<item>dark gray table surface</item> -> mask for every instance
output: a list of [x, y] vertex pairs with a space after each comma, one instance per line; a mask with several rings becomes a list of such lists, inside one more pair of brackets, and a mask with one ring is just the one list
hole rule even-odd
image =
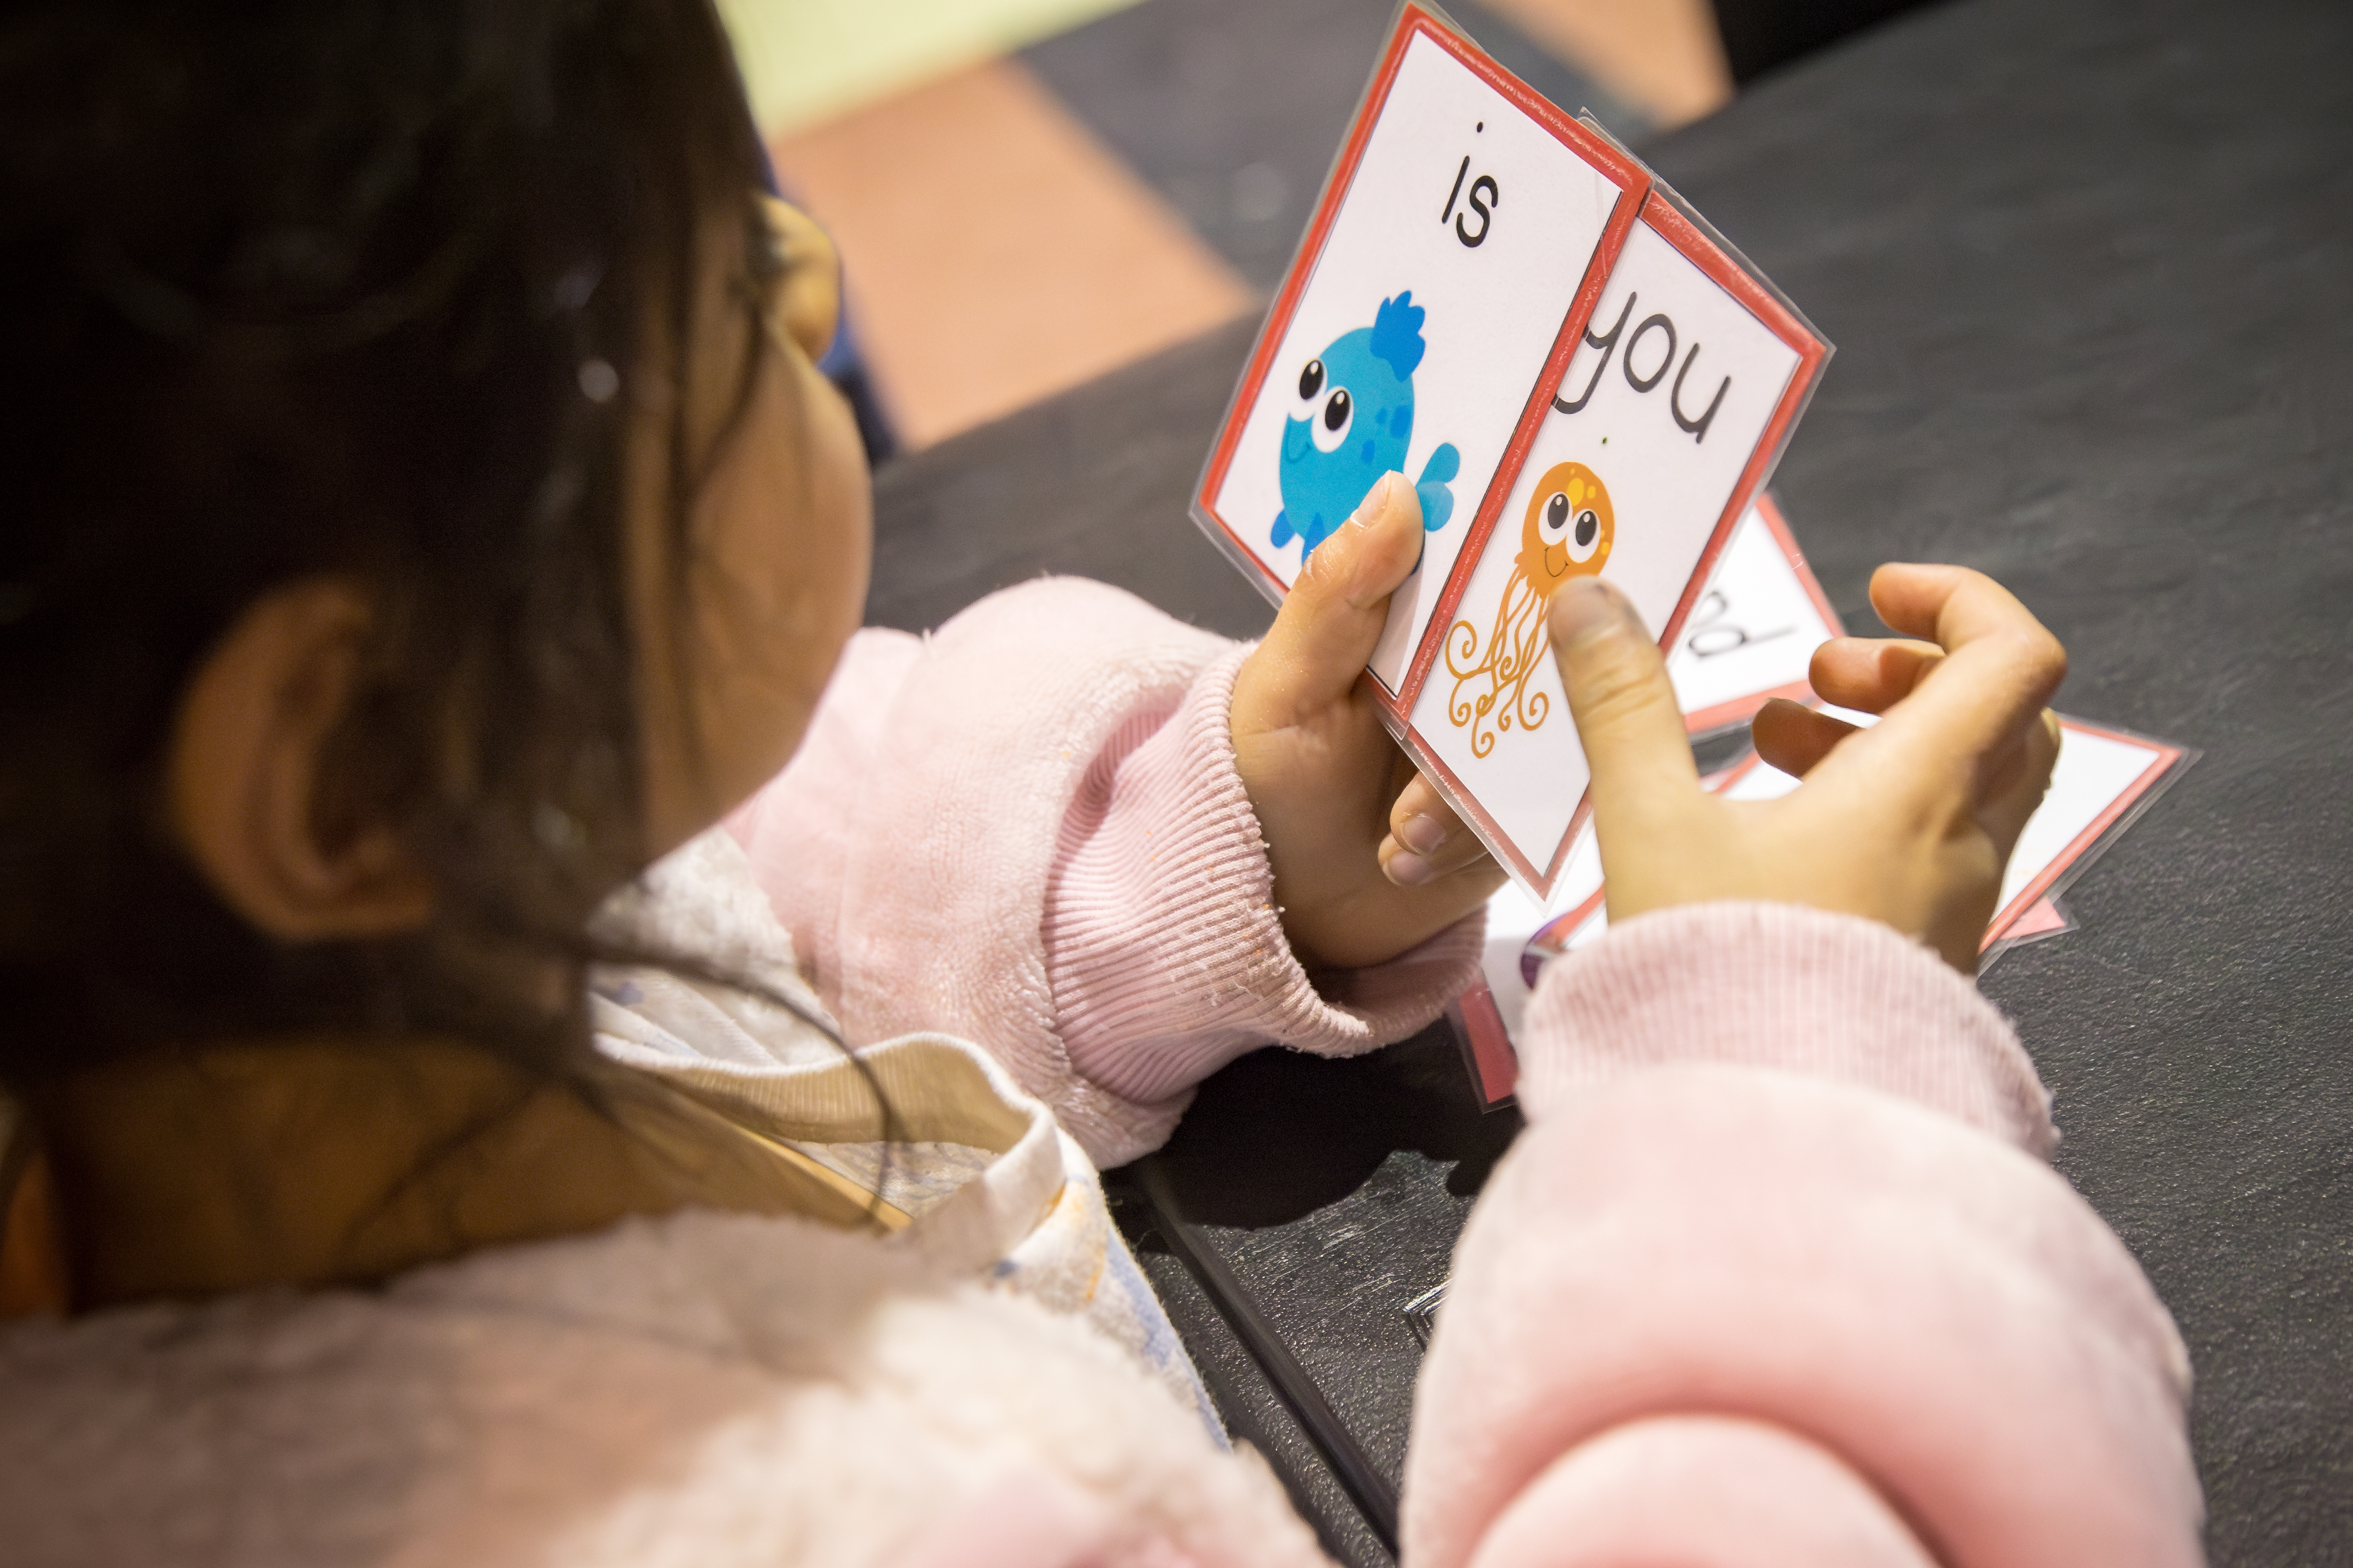
[[[2124, 1236], [2174, 1311], [2199, 1370], [2192, 1424], [2219, 1564], [2353, 1563], [2353, 8], [2337, 3], [1978, 0], [1926, 11], [1772, 79], [1717, 116], [1641, 151], [1811, 315], [1840, 350], [1776, 480], [1796, 531], [1849, 626], [1868, 628], [1867, 574], [1891, 557], [1967, 562], [2009, 583], [2071, 648], [2063, 709], [2202, 747], [2205, 757], [2068, 895], [2081, 930], [2013, 954], [1986, 978], [2057, 1093], [2062, 1170]], [[1441, 1270], [1461, 1213], [1510, 1125], [1467, 1113], [1436, 1037], [1368, 1065], [1250, 1058], [1212, 1082], [1168, 1154], [1185, 1200], [1381, 1465], [1398, 1453], [1414, 1357], [1397, 1309]], [[991, 588], [1050, 569], [1097, 576], [1237, 636], [1263, 627], [1265, 607], [1186, 521], [1185, 499], [1250, 338], [1238, 327], [909, 460], [880, 477], [874, 622], [925, 626]], [[1189, 1283], [1162, 1260], [1151, 1265], [1238, 1426], [1273, 1451], [1337, 1551], [1360, 1563], [1381, 1558]]]

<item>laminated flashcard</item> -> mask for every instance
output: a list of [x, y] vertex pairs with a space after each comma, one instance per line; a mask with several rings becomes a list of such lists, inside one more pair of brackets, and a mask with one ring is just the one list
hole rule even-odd
[[1812, 654], [1823, 642], [1843, 635], [1843, 627], [1771, 495], [1759, 493], [1742, 514], [1720, 559], [1668, 654], [1667, 667], [1690, 731], [1704, 735], [1746, 722], [1774, 697], [1811, 702], [1809, 670]]
[[[2062, 747], [2043, 801], [2028, 821], [2011, 854], [1980, 951], [1989, 957], [2008, 945], [2074, 929], [2056, 897], [2149, 805], [2194, 754], [2182, 747], [2062, 715]], [[1794, 791], [1799, 782], [1752, 755], [1732, 771], [1724, 792], [1729, 799], [1767, 799]], [[1869, 715], [1844, 715], [1868, 722]]]
[[[1980, 973], [2012, 948], [2077, 929], [2060, 896], [2198, 756], [2194, 750], [2063, 715], [2063, 745], [2045, 799], [2019, 837], [1980, 948]], [[1552, 900], [1539, 907], [1517, 886], [1506, 886], [1490, 900], [1488, 942], [1480, 981], [1456, 1005], [1457, 1026], [1474, 1082], [1490, 1108], [1507, 1102], [1514, 1090], [1517, 1062], [1512, 1042], [1545, 963], [1600, 938], [1609, 925], [1596, 837], [1588, 825], [1580, 830]], [[1788, 794], [1800, 781], [1764, 763], [1754, 752], [1704, 784], [1732, 800], [1765, 800]], [[1843, 718], [1868, 723], [1873, 716], [1836, 710]]]
[[2046, 797], [2021, 833], [2008, 867], [1987, 941], [1981, 968], [2012, 946], [2074, 927], [2056, 900], [2178, 777], [2198, 753], [2181, 746], [2063, 716], [2063, 746]]
[[1578, 835], [1550, 899], [1540, 903], [1517, 883], [1507, 883], [1490, 898], [1487, 909], [1485, 946], [1482, 952], [1482, 973], [1507, 1027], [1515, 1028], [1529, 987], [1524, 962], [1527, 945], [1539, 932], [1567, 914], [1598, 900], [1603, 882], [1598, 843], [1589, 821]]
[[1549, 902], [1583, 813], [1588, 774], [1548, 645], [1545, 608], [1562, 583], [1597, 574], [1618, 585], [1672, 648], [1738, 519], [1767, 478], [1829, 355], [1830, 346], [1746, 261], [1595, 123], [1571, 119], [1510, 76], [1419, 0], [1407, 0], [1235, 394], [1192, 500], [1197, 522], [1270, 597], [1279, 601], [1313, 552], [1345, 521], [1383, 472], [1401, 472], [1419, 498], [1425, 535], [1420, 563], [1397, 593], [1368, 666], [1375, 697], [1398, 742], [1539, 904]]
[[[1980, 951], [1989, 957], [2008, 945], [2075, 929], [2057, 897], [2149, 805], [2196, 753], [2176, 745], [2062, 715], [2063, 743], [2044, 800], [2026, 825], [2013, 850]], [[1597, 889], [1589, 908], [1579, 907], [1539, 930], [1529, 945], [1535, 962], [1581, 944], [1607, 928]], [[1795, 790], [1800, 782], [1750, 754], [1724, 774], [1719, 792], [1731, 800], [1772, 799]], [[1873, 716], [1837, 710], [1842, 717], [1869, 723]]]
[[1196, 520], [1261, 590], [1279, 602], [1314, 551], [1347, 519], [1382, 473], [1400, 471], [1415, 484], [1426, 532], [1421, 564], [1392, 598], [1388, 627], [1369, 666], [1392, 702], [1404, 684], [1461, 547], [1501, 484], [1507, 484], [1649, 184], [1633, 158], [1527, 89], [1428, 8], [1403, 5], [1302, 244], [1262, 328], [1193, 499]]
[[1830, 352], [1811, 328], [1661, 188], [1652, 189], [1497, 516], [1473, 530], [1433, 625], [1430, 679], [1409, 690], [1408, 748], [1514, 873], [1543, 898], [1561, 873], [1583, 810], [1588, 773], [1545, 632], [1550, 594], [1575, 575], [1599, 575], [1617, 584], [1669, 650], [1677, 647], [1739, 517], [1760, 489]]

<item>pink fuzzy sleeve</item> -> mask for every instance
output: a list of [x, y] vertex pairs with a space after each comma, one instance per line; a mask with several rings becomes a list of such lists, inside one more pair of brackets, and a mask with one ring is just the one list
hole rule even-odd
[[1121, 591], [1071, 579], [1043, 579], [986, 597], [926, 637], [868, 630], [853, 639], [791, 764], [727, 819], [810, 978], [854, 1045], [919, 1031], [948, 1031], [981, 1045], [1044, 1102], [1100, 1165], [1123, 1163], [1165, 1141], [1198, 1080], [1244, 1050], [1271, 1042], [1334, 1056], [1374, 1048], [1426, 1025], [1474, 973], [1481, 921], [1475, 916], [1388, 965], [1309, 976], [1284, 942], [1259, 824], [1234, 767], [1227, 715], [1234, 675], [1248, 649], [1169, 618]]
[[1870, 921], [1787, 906], [1716, 904], [1642, 916], [1547, 970], [1524, 1026], [1522, 1098], [1531, 1126], [1495, 1175], [1465, 1233], [1419, 1393], [1406, 1482], [1405, 1554], [1419, 1568], [1517, 1568], [1523, 1564], [1717, 1564], [2186, 1565], [2200, 1563], [2200, 1497], [2186, 1439], [2187, 1358], [2170, 1321], [2124, 1246], [2039, 1155], [2051, 1138], [2042, 1086], [2005, 1021], [1928, 951]]
[[744, 850], [770, 905], [793, 940], [796, 961], [827, 1005], [839, 1011], [842, 990], [841, 899], [857, 844], [855, 822], [860, 804], [871, 792], [871, 763], [902, 689], [923, 660], [923, 641], [909, 633], [869, 627], [856, 634], [842, 652], [808, 729], [786, 769], [727, 816], [725, 827]]
[[1474, 975], [1484, 915], [1476, 913], [1386, 965], [1309, 975], [1289, 948], [1272, 897], [1272, 879], [1256, 817], [1234, 764], [1228, 717], [1235, 675], [1249, 649], [1235, 649], [1208, 667], [1172, 712], [1140, 712], [1094, 758], [1063, 821], [1046, 905], [1045, 942], [1062, 1037], [1073, 1067], [1095, 1082], [1131, 1100], [1165, 1101], [1238, 1056], [1269, 1042], [1324, 1056], [1355, 1055], [1405, 1037], [1430, 1023]]

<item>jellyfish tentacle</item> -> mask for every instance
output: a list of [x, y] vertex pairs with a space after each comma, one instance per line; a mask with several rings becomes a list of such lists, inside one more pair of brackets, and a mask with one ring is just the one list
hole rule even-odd
[[[1472, 660], [1480, 645], [1477, 630], [1468, 620], [1457, 621], [1448, 633], [1446, 654], [1449, 670], [1460, 679], [1466, 679], [1478, 671], [1476, 665], [1467, 667], [1461, 661]], [[1464, 639], [1459, 657], [1454, 646], [1457, 633]]]
[[1535, 700], [1532, 709], [1529, 700], [1529, 684], [1547, 643], [1545, 617], [1540, 613], [1525, 625], [1516, 658], [1517, 667], [1512, 701], [1525, 730], [1532, 731], [1541, 726], [1548, 713], [1549, 704], [1540, 690], [1535, 694]]
[[1492, 630], [1482, 644], [1475, 626], [1466, 618], [1450, 627], [1445, 647], [1448, 668], [1456, 680], [1448, 700], [1449, 718], [1457, 728], [1471, 728], [1473, 756], [1482, 758], [1492, 753], [1501, 732], [1514, 728], [1535, 729], [1543, 723], [1549, 705], [1540, 700], [1532, 710], [1525, 700], [1526, 683], [1544, 644], [1543, 598], [1525, 572], [1514, 569], [1498, 600]]

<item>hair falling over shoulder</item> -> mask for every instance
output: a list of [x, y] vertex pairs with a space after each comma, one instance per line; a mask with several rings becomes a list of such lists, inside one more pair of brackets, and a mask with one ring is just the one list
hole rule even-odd
[[[710, 0], [511, 0], [493, 5], [333, 0], [229, 8], [54, 0], [12, 7], [0, 24], [0, 311], [11, 360], [0, 430], [0, 1082], [19, 1087], [154, 1043], [229, 1030], [447, 1028], [550, 1061], [576, 1047], [585, 916], [640, 859], [640, 802], [619, 479], [624, 411], [661, 398], [638, 383], [646, 323], [685, 319], [711, 214], [739, 209], [750, 236], [762, 154]], [[357, 692], [330, 743], [312, 813], [321, 837], [389, 823], [434, 879], [437, 915], [417, 936], [301, 945], [271, 941], [227, 911], [163, 827], [159, 770], [189, 675], [242, 610], [272, 586], [322, 575], [356, 584], [372, 608]]]

